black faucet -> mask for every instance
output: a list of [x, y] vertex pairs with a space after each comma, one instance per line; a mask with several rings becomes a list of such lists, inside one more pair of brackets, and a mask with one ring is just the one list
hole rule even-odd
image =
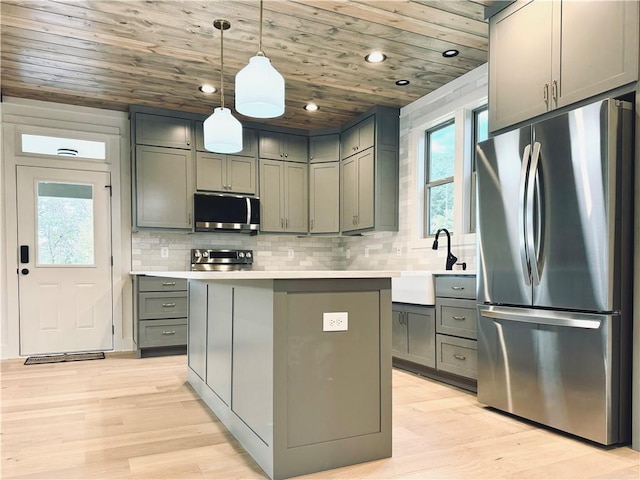
[[432, 247], [434, 251], [438, 249], [438, 239], [440, 232], [444, 232], [447, 237], [447, 251], [446, 266], [446, 270], [452, 270], [458, 259], [451, 252], [451, 247], [450, 234], [448, 230], [444, 228], [441, 228], [436, 231], [434, 242]]

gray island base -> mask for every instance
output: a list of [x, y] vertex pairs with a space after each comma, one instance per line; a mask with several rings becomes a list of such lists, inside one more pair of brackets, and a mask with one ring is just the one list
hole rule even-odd
[[[270, 478], [280, 479], [388, 457], [392, 454], [391, 419], [391, 277], [399, 275], [394, 272], [255, 272], [224, 273], [204, 272], [181, 272], [189, 282], [188, 380], [201, 398], [262, 468]], [[176, 272], [166, 272], [166, 276], [177, 277]], [[152, 276], [159, 272], [144, 272]]]

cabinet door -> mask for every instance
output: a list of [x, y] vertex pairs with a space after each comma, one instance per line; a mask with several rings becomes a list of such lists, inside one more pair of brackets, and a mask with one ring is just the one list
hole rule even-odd
[[206, 336], [207, 340], [206, 371], [206, 383], [220, 398], [227, 406], [231, 406], [232, 342], [233, 286], [213, 283], [207, 285], [208, 291], [207, 315], [208, 325]]
[[202, 380], [206, 380], [207, 354], [207, 323], [208, 287], [205, 282], [189, 282], [189, 295], [188, 338], [188, 365]]
[[323, 162], [334, 162], [339, 160], [340, 153], [339, 152], [339, 147], [340, 143], [338, 134], [332, 134], [328, 135], [322, 135], [309, 138], [309, 159], [310, 163]]
[[375, 188], [374, 177], [374, 150], [371, 148], [365, 152], [357, 155], [358, 199], [357, 203], [358, 207], [356, 218], [356, 225], [357, 229], [370, 228], [374, 227], [374, 212], [375, 208], [374, 204], [375, 200], [374, 192]]
[[402, 308], [395, 305], [393, 305], [392, 310], [392, 354], [402, 358], [406, 357], [407, 347], [407, 336], [406, 327], [404, 321], [404, 312]]
[[376, 117], [372, 116], [360, 122], [357, 126], [357, 151], [363, 151], [368, 148], [374, 146], [375, 134], [375, 118]]
[[557, 106], [564, 106], [635, 81], [638, 77], [638, 50], [639, 46], [638, 29], [638, 1], [604, 1], [582, 2], [564, 1], [561, 5], [561, 47], [555, 49], [554, 68], [553, 78], [558, 80], [557, 93]]
[[356, 230], [356, 217], [358, 210], [358, 182], [357, 157], [351, 157], [341, 162], [341, 190], [341, 230], [344, 232]]
[[196, 190], [203, 191], [227, 191], [227, 167], [225, 155], [211, 153], [197, 152], [196, 157]]
[[296, 135], [284, 135], [283, 159], [290, 161], [308, 163], [308, 145], [306, 136]]
[[548, 109], [551, 92], [551, 54], [553, 46], [553, 9], [558, 7], [554, 2], [544, 1], [531, 1], [527, 3], [517, 2], [490, 19], [489, 80], [489, 124], [491, 132], [545, 113]]
[[260, 160], [260, 188], [261, 194], [260, 198], [261, 212], [261, 231], [268, 232], [280, 232], [284, 231], [284, 210], [283, 205], [284, 185], [283, 162], [270, 160]]
[[192, 138], [191, 127], [191, 120], [163, 116], [150, 114], [137, 113], [135, 116], [135, 144], [142, 145], [160, 146], [184, 149], [191, 149]]
[[309, 186], [310, 186], [309, 225], [311, 233], [338, 233], [340, 228], [339, 219], [339, 162], [331, 162], [327, 163], [311, 164], [309, 173], [310, 177]]
[[256, 194], [256, 162], [255, 158], [232, 155], [227, 155], [226, 165], [227, 179], [227, 191], [246, 194]]
[[193, 194], [192, 179], [192, 159], [190, 151], [169, 148], [145, 146], [136, 146], [135, 172], [136, 226], [141, 227], [174, 228], [191, 229], [192, 198]]
[[430, 307], [418, 307], [406, 306], [407, 330], [407, 351], [410, 359], [425, 366], [436, 368], [436, 338], [434, 309]]
[[285, 221], [285, 231], [295, 233], [307, 233], [308, 229], [308, 165], [298, 163], [284, 162], [284, 177]]
[[356, 154], [357, 144], [357, 125], [342, 132], [340, 139], [340, 158], [345, 159], [352, 155]]
[[281, 146], [282, 138], [282, 134], [266, 131], [259, 131], [259, 157], [261, 158], [279, 160], [283, 159], [283, 154]]

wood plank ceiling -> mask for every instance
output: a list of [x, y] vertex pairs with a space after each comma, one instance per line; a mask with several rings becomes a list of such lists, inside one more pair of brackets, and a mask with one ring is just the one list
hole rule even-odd
[[[126, 111], [131, 103], [205, 114], [220, 104], [220, 93], [205, 95], [197, 89], [203, 82], [219, 87], [220, 69], [220, 32], [211, 26], [214, 19], [227, 18], [232, 26], [224, 35], [225, 103], [233, 108], [234, 76], [257, 51], [259, 28], [259, 2], [255, 0], [1, 0], [1, 80], [2, 95]], [[286, 114], [264, 123], [312, 130], [340, 125], [375, 104], [402, 107], [487, 61], [488, 29], [483, 17], [488, 0], [335, 0], [264, 0], [263, 50], [286, 80]], [[389, 57], [382, 64], [367, 64], [363, 57], [372, 50], [380, 50]], [[318, 104], [321, 110], [311, 113], [302, 108], [310, 100]], [[454, 48], [461, 52], [456, 58], [443, 58], [442, 51]], [[395, 86], [395, 80], [410, 80], [409, 86]], [[239, 120], [252, 120], [239, 114]]]

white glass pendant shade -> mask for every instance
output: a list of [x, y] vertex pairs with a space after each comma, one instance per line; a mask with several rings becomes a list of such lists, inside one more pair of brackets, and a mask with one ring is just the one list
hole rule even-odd
[[206, 150], [217, 153], [237, 153], [243, 149], [242, 124], [233, 116], [228, 108], [216, 107], [213, 112], [204, 122], [203, 128], [204, 134], [204, 146]]
[[284, 78], [271, 64], [270, 59], [260, 54], [251, 58], [248, 64], [235, 75], [235, 99], [236, 111], [244, 115], [256, 118], [273, 118], [282, 115], [285, 110], [285, 85]]

